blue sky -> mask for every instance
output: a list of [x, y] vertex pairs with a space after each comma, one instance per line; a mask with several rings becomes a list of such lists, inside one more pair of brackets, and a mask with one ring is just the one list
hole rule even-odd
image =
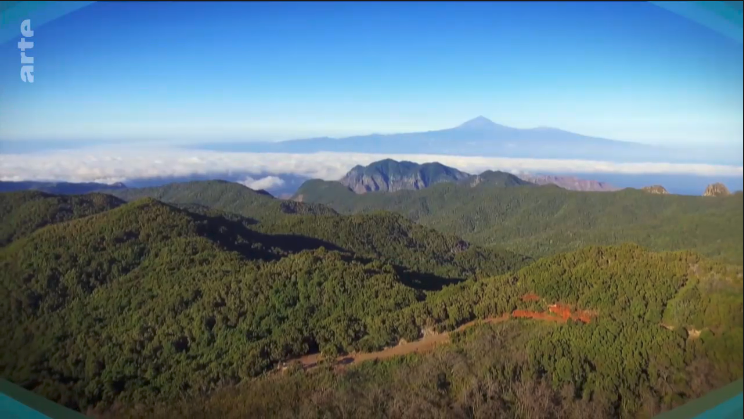
[[649, 3], [315, 3], [155, 3], [115, 2], [92, 4], [38, 28], [34, 34], [35, 82], [30, 85], [19, 80], [18, 36], [0, 47], [0, 141], [153, 141], [184, 142], [268, 140], [439, 129], [453, 126], [481, 114], [499, 123], [517, 127], [551, 126], [593, 136], [675, 146], [722, 146], [742, 153], [742, 44]]

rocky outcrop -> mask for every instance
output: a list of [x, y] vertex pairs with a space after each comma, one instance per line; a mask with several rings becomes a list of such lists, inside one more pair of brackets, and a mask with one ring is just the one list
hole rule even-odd
[[[434, 184], [445, 182], [455, 182], [461, 185], [473, 187], [483, 184], [500, 187], [544, 185], [554, 185], [564, 189], [576, 191], [616, 191], [620, 189], [608, 183], [568, 176], [550, 175], [534, 175], [530, 174], [516, 175], [505, 172], [488, 170], [477, 175], [471, 175], [436, 162], [420, 164], [404, 161], [399, 162], [391, 159], [385, 159], [366, 166], [356, 166], [338, 181], [357, 194], [379, 191], [392, 192], [403, 190], [417, 190], [429, 187]], [[659, 186], [663, 192], [648, 191], [652, 193], [667, 193], [665, 189]]]
[[668, 195], [669, 193], [663, 186], [659, 185], [653, 185], [651, 186], [643, 187], [641, 190], [648, 193], [653, 194]]
[[518, 176], [524, 180], [539, 185], [547, 185], [551, 184], [556, 185], [564, 189], [576, 191], [607, 191], [607, 192], [620, 190], [618, 188], [608, 183], [592, 180], [582, 179], [569, 176], [543, 175], [538, 175], [525, 174]]
[[727, 187], [721, 183], [713, 183], [715, 184], [708, 185], [703, 194], [703, 196], [712, 196], [714, 197], [731, 195]]
[[453, 168], [437, 163], [431, 163], [419, 164], [405, 161], [399, 162], [389, 159], [375, 162], [367, 166], [356, 166], [338, 181], [358, 194], [377, 191], [392, 192], [403, 190], [416, 190], [425, 188], [437, 183], [446, 182], [456, 182], [470, 177], [470, 175]]

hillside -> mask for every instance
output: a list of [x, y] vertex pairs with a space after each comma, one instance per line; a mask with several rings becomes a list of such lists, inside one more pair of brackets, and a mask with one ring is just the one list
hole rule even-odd
[[0, 193], [0, 218], [2, 222], [0, 226], [0, 247], [16, 239], [23, 237], [44, 226], [83, 217], [105, 211], [120, 206], [124, 202], [112, 196], [101, 194], [91, 194], [83, 196], [58, 196], [36, 191], [24, 191], [18, 192]]
[[[188, 383], [187, 387], [210, 389], [217, 383], [255, 376], [280, 360], [318, 350], [335, 352], [378, 348], [395, 341], [401, 331], [376, 323], [380, 315], [393, 313], [426, 297], [424, 290], [435, 290], [476, 273], [495, 275], [525, 264], [524, 258], [505, 252], [484, 251], [455, 238], [447, 237], [392, 214], [353, 216], [298, 216], [261, 227], [274, 235], [252, 230], [244, 218], [201, 206], [188, 205], [186, 211], [146, 198], [85, 218], [48, 226], [12, 243], [0, 251], [1, 285], [8, 298], [0, 302], [0, 311], [7, 321], [0, 332], [9, 337], [3, 344], [2, 375], [77, 409], [121, 397], [130, 401], [178, 394], [184, 387], [157, 383]], [[34, 330], [35, 351], [22, 351], [28, 330]], [[309, 237], [326, 236], [338, 245]], [[85, 356], [85, 363], [63, 361]], [[83, 354], [94, 348], [97, 352], [95, 358]], [[127, 348], [127, 359], [121, 358], [121, 348]], [[373, 259], [392, 259], [392, 265]], [[235, 342], [244, 342], [235, 350]]]
[[[396, 214], [384, 213], [352, 217], [339, 217], [335, 211], [326, 206], [299, 202], [278, 200], [267, 194], [254, 191], [239, 184], [219, 181], [172, 184], [156, 188], [130, 189], [116, 193], [124, 199], [135, 199], [147, 196], [199, 214], [219, 216], [237, 221], [255, 230], [273, 235], [291, 235], [338, 250], [350, 251], [369, 259], [379, 259], [416, 274], [409, 280], [424, 288], [439, 287], [452, 281], [464, 279], [479, 272], [490, 275], [498, 274], [524, 265], [530, 259], [503, 249], [485, 249], [471, 245], [454, 236], [445, 236], [434, 230], [422, 227]], [[336, 181], [337, 186], [349, 190]]]
[[323, 368], [311, 371], [291, 368], [287, 373], [263, 378], [244, 385], [224, 387], [214, 393], [179, 402], [98, 410], [103, 416], [138, 417], [238, 417], [248, 415], [267, 417], [494, 417], [559, 417], [586, 417], [589, 411], [592, 418], [646, 417], [671, 408], [742, 376], [742, 293], [741, 270], [710, 263], [689, 252], [655, 254], [634, 246], [588, 248], [546, 259], [515, 273], [480, 281], [470, 281], [431, 295], [425, 300], [380, 316], [380, 322], [401, 331], [406, 339], [416, 339], [420, 329], [437, 325], [449, 329], [472, 319], [497, 316], [504, 312], [547, 311], [559, 303], [574, 310], [586, 310], [588, 323], [514, 320], [471, 328], [454, 336], [452, 344], [439, 347], [433, 352], [339, 369]]
[[[386, 211], [352, 215], [288, 215], [273, 197], [225, 184], [227, 196], [207, 194], [199, 183], [162, 196], [182, 198], [178, 208], [147, 197], [127, 203], [106, 195], [54, 196], [36, 192], [6, 194], [3, 206], [9, 215], [30, 204], [58, 213], [72, 204], [71, 216], [30, 229], [0, 249], [0, 314], [5, 321], [0, 328], [0, 372], [3, 377], [67, 406], [102, 417], [164, 417], [317, 416], [329, 408], [331, 417], [429, 416], [466, 417], [466, 412], [517, 417], [549, 408], [569, 416], [584, 417], [588, 408], [598, 417], [625, 417], [666, 410], [742, 376], [742, 268], [704, 259], [692, 252], [653, 253], [634, 245], [591, 247], [534, 261], [496, 247], [484, 249]], [[636, 211], [655, 209], [662, 215], [699, 211], [698, 202], [706, 202], [702, 226], [715, 207], [724, 215], [742, 206], [735, 196], [716, 199], [651, 195], [632, 190], [615, 193], [573, 193], [554, 186], [509, 188], [444, 184], [418, 191], [357, 195], [335, 182], [348, 195], [365, 199], [373, 195], [394, 198], [448, 190], [442, 202], [468, 203], [457, 191], [467, 191], [503, 205], [490, 207], [502, 218], [513, 205], [544, 210], [540, 203], [564, 205], [552, 219], [563, 220], [560, 213], [601, 204], [616, 211], [591, 215], [593, 224], [606, 218], [621, 223], [641, 217], [613, 200], [593, 202], [593, 196], [623, 196]], [[299, 356], [321, 352], [321, 359], [343, 354], [376, 351], [456, 328], [482, 318], [495, 323], [452, 334], [452, 345], [383, 362], [305, 370], [291, 367], [289, 373], [256, 378]], [[219, 197], [218, 204], [257, 217], [251, 218], [202, 204]], [[435, 203], [418, 198], [419, 208], [436, 209]], [[110, 208], [85, 203], [110, 202]], [[663, 200], [684, 198], [673, 206]], [[425, 402], [436, 393], [440, 403]], [[297, 203], [300, 208], [325, 208]]]
[[[185, 388], [203, 389], [258, 374], [276, 361], [312, 350], [330, 348], [349, 349], [379, 313], [393, 312], [422, 298], [417, 290], [404, 286], [393, 268], [377, 262], [356, 261], [351, 255], [319, 249], [295, 253], [282, 249], [280, 240], [269, 241], [262, 235], [225, 220], [192, 214], [152, 200], [141, 200], [98, 215], [44, 228], [0, 250], [1, 282], [6, 297], [0, 303], [3, 320], [2, 375], [77, 409], [122, 396], [132, 401], [160, 394], [174, 396]], [[291, 235], [280, 238], [291, 246], [295, 240]]]
[[[551, 320], [552, 327], [522, 320], [477, 333], [496, 333], [485, 341], [455, 336], [453, 349], [459, 348], [464, 364], [451, 370], [452, 361], [437, 361], [439, 352], [378, 365], [358, 367], [366, 385], [398, 401], [382, 407], [394, 416], [401, 405], [417, 405], [412, 387], [397, 387], [396, 378], [410, 375], [421, 381], [438, 362], [434, 383], [450, 383], [439, 392], [448, 405], [420, 407], [441, 414], [470, 406], [459, 383], [480, 379], [484, 385], [512, 388], [516, 385], [575, 385], [575, 393], [556, 392], [557, 409], [582, 407], [584, 393], [610, 416], [645, 408], [650, 396], [653, 409], [665, 409], [741, 375], [741, 269], [709, 262], [689, 252], [654, 254], [632, 245], [607, 248], [590, 248], [538, 261], [513, 273], [502, 273], [525, 262], [519, 257], [494, 263], [495, 254], [414, 224], [395, 214], [286, 216], [256, 223], [239, 216], [195, 204], [178, 208], [147, 198], [82, 218], [45, 226], [0, 249], [0, 287], [6, 297], [0, 303], [3, 318], [0, 363], [2, 376], [68, 406], [85, 411], [95, 408], [106, 416], [194, 416], [192, 409], [208, 409], [207, 416], [239, 415], [249, 411], [272, 414], [320, 407], [303, 401], [321, 392], [323, 374], [332, 374], [333, 391], [342, 391], [346, 373], [324, 369], [277, 377], [272, 384], [231, 387], [272, 369], [277, 363], [318, 351], [330, 357], [340, 353], [378, 350], [404, 340], [420, 340], [423, 331], [450, 330], [469, 321], [504, 315]], [[286, 383], [301, 379], [302, 397], [276, 406], [277, 399], [257, 396], [262, 386]], [[521, 349], [499, 351], [499, 357], [485, 356], [486, 341], [507, 333], [512, 339], [486, 346]], [[342, 397], [330, 401], [365, 417], [372, 407], [368, 402], [347, 404]], [[645, 373], [688, 376], [669, 387], [647, 378]], [[238, 391], [244, 402], [214, 405], [222, 391]], [[429, 285], [440, 276], [467, 275], [479, 271], [479, 278]], [[524, 375], [480, 375], [491, 368], [509, 367]], [[577, 323], [561, 321], [556, 307], [578, 313]], [[686, 385], [701, 367], [707, 371], [705, 381]], [[515, 415], [509, 404], [500, 407], [506, 415]], [[563, 348], [563, 357], [555, 357], [555, 346]], [[166, 402], [170, 413], [156, 410]]]
[[463, 238], [474, 244], [485, 246], [496, 246], [536, 258], [593, 245], [607, 245], [632, 242], [657, 250], [693, 250], [734, 263], [742, 264], [743, 247], [742, 226], [743, 212], [741, 194], [713, 200], [702, 197], [671, 195], [655, 195], [632, 189], [603, 193], [569, 191], [553, 186], [504, 188], [468, 187], [442, 183], [419, 191], [401, 191], [390, 194], [373, 194], [357, 195], [337, 183], [314, 180], [305, 183], [297, 192], [295, 199], [327, 205], [342, 213], [364, 213], [381, 210], [397, 212], [417, 222]]
[[534, 184], [506, 172], [488, 170], [478, 175], [474, 175], [460, 181], [460, 184], [472, 187], [480, 185], [486, 185], [498, 187], [530, 186]]
[[147, 197], [173, 204], [190, 205], [200, 205], [256, 219], [272, 219], [283, 214], [300, 214], [333, 215], [335, 211], [322, 205], [280, 200], [263, 191], [256, 191], [237, 183], [214, 180], [212, 181], [197, 181], [181, 183], [173, 183], [158, 187], [138, 188], [119, 190], [103, 190], [102, 192], [111, 194], [127, 201], [131, 201]]
[[414, 190], [422, 189], [441, 182], [455, 182], [470, 177], [468, 174], [436, 162], [432, 163], [419, 164], [407, 161], [400, 162], [390, 159], [386, 159], [372, 163], [367, 166], [354, 166], [339, 182], [356, 193], [362, 193], [379, 191], [390, 192], [409, 189]]
[[256, 230], [274, 235], [292, 234], [317, 239], [361, 257], [380, 260], [405, 269], [411, 285], [420, 288], [432, 289], [474, 275], [496, 275], [519, 268], [528, 263], [529, 259], [510, 251], [495, 248], [487, 249], [472, 245], [454, 236], [444, 235], [433, 229], [418, 225], [397, 214], [383, 212], [346, 216], [318, 216], [284, 217], [280, 221], [263, 223], [253, 226]]

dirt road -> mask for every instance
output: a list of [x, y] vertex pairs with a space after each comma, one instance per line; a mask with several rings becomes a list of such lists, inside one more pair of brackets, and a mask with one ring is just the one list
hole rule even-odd
[[[342, 367], [348, 365], [365, 361], [390, 358], [396, 356], [430, 351], [439, 345], [448, 343], [450, 338], [450, 332], [441, 333], [427, 332], [422, 339], [412, 342], [403, 341], [398, 345], [374, 352], [351, 353], [337, 358], [334, 365]], [[510, 318], [529, 318], [564, 323], [571, 319], [588, 324], [596, 313], [585, 311], [572, 312], [567, 306], [560, 304], [551, 304], [546, 312], [539, 312], [523, 310], [515, 310], [514, 312], [497, 317], [471, 321], [458, 327], [455, 331], [461, 331], [479, 323], [495, 323], [504, 321]], [[311, 369], [317, 366], [322, 359], [321, 355], [316, 353], [304, 356], [286, 363], [285, 366], [298, 361], [306, 369]], [[535, 301], [541, 298], [534, 294], [527, 294], [522, 298], [526, 301]]]
[[[352, 353], [347, 355], [341, 356], [336, 359], [336, 365], [343, 366], [371, 360], [382, 359], [413, 353], [420, 353], [430, 351], [439, 345], [448, 343], [450, 338], [450, 332], [438, 333], [431, 332], [426, 334], [423, 338], [413, 342], [403, 342], [395, 346], [384, 349], [380, 351], [372, 352]], [[290, 362], [295, 362], [299, 361], [305, 369], [310, 369], [316, 367], [322, 358], [320, 354], [310, 354]], [[472, 321], [459, 327], [454, 331], [461, 331], [479, 323], [495, 323], [510, 319], [508, 314], [504, 316]]]

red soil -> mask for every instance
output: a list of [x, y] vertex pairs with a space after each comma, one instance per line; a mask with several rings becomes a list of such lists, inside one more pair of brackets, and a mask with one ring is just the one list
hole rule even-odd
[[559, 304], [556, 304], [549, 306], [549, 312], [554, 314], [560, 317], [565, 321], [567, 321], [571, 316], [571, 312], [569, 308], [565, 306]]
[[539, 312], [523, 310], [516, 310], [512, 313], [512, 317], [519, 318], [530, 318], [550, 321], [554, 321], [563, 323], [567, 322], [569, 318], [580, 321], [584, 323], [589, 323], [591, 320], [591, 314], [585, 311], [579, 311], [575, 313], [572, 313], [569, 307], [559, 304], [550, 305], [548, 312]]

